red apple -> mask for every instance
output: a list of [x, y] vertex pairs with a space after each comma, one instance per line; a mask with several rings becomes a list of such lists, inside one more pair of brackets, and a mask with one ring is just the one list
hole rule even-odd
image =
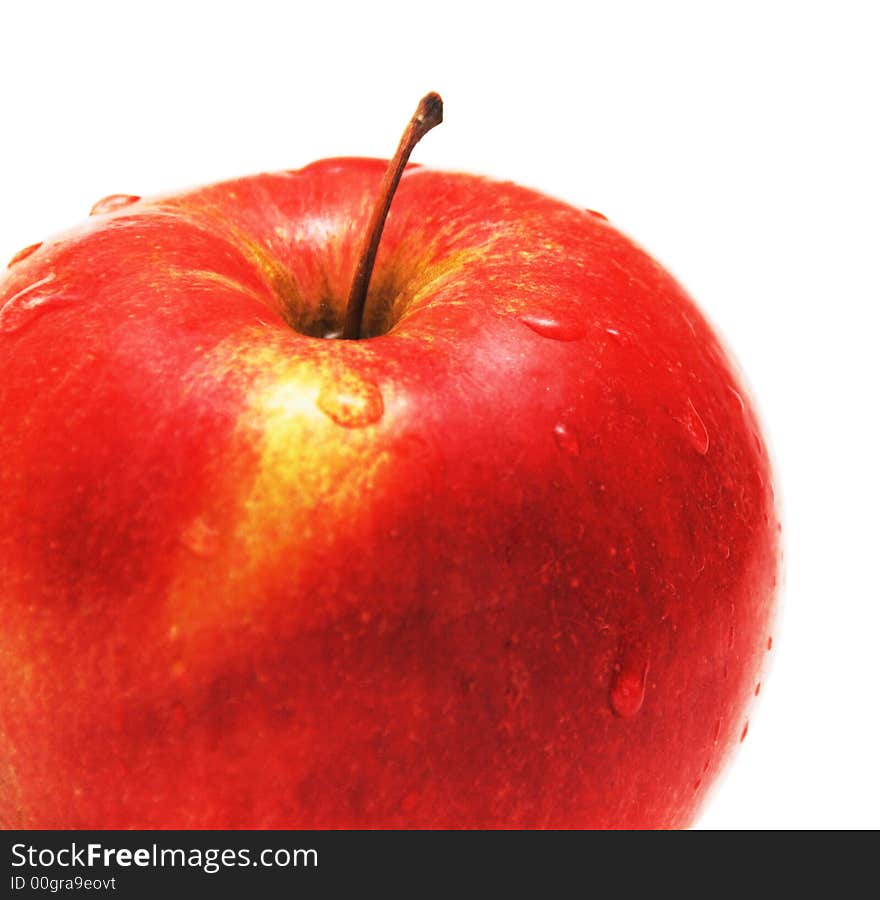
[[149, 200], [116, 196], [96, 205], [88, 224], [18, 255], [0, 282], [0, 605], [0, 823], [6, 827], [327, 827], [331, 826], [680, 827], [692, 822], [707, 788], [740, 740], [770, 642], [778, 553], [771, 473], [758, 425], [735, 368], [703, 316], [668, 273], [603, 218], [508, 182], [412, 167], [403, 174], [372, 274], [360, 340], [321, 339], [342, 329], [348, 294], [386, 162], [337, 158]]

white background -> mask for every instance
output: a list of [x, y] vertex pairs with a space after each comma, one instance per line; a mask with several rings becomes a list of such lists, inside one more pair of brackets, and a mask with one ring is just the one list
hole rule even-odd
[[0, 258], [84, 218], [93, 201], [112, 192], [147, 194], [263, 170], [291, 168], [328, 155], [389, 155], [420, 94], [438, 89], [446, 101], [446, 122], [423, 142], [413, 158], [430, 165], [480, 172], [521, 182], [605, 213], [677, 274], [726, 338], [747, 372], [774, 449], [784, 506], [787, 579], [784, 618], [776, 634], [775, 661], [746, 741], [699, 823], [703, 828], [880, 827], [880, 741], [877, 660], [880, 623], [877, 439], [880, 164], [880, 73], [876, 3], [631, 3], [382, 3], [78, 3], [3, 4], [0, 14], [0, 147]]

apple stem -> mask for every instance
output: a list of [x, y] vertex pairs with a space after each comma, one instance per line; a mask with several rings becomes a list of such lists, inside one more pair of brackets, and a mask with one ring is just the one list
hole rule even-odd
[[368, 290], [378, 248], [392, 200], [412, 151], [416, 145], [426, 133], [443, 121], [443, 101], [437, 93], [431, 92], [421, 99], [416, 111], [404, 131], [394, 156], [389, 162], [369, 224], [366, 238], [359, 259], [349, 294], [342, 337], [346, 339], [360, 339]]

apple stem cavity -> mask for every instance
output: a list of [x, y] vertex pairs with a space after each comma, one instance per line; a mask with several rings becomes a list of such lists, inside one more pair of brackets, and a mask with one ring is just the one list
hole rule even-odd
[[389, 162], [369, 224], [366, 238], [359, 259], [349, 294], [342, 337], [344, 339], [360, 339], [365, 307], [371, 277], [385, 222], [396, 190], [413, 149], [423, 136], [443, 120], [443, 103], [439, 94], [432, 92], [422, 98], [414, 114], [403, 133], [395, 154]]

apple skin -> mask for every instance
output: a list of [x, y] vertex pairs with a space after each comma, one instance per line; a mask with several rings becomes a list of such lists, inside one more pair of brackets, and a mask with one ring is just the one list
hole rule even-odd
[[20, 255], [0, 282], [0, 605], [0, 824], [8, 827], [463, 827], [676, 828], [691, 824], [709, 787], [743, 734], [771, 639], [779, 552], [771, 473], [756, 417], [729, 357], [692, 301], [660, 266], [601, 217], [509, 183], [410, 166], [403, 177], [380, 247], [366, 314], [367, 341], [319, 340], [338, 326], [384, 161], [339, 158], [146, 201], [120, 198], [99, 205], [87, 224]]

